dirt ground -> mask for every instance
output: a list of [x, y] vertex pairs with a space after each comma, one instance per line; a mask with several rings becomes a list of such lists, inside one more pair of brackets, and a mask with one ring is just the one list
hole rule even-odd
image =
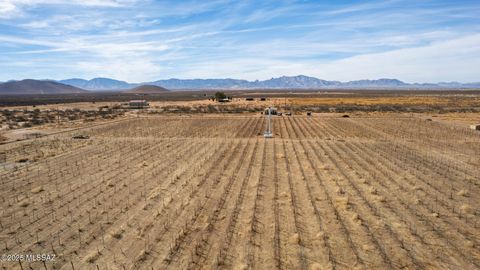
[[480, 120], [479, 114], [403, 114], [355, 113], [346, 118], [339, 114], [277, 116], [273, 118], [274, 139], [263, 139], [266, 118], [260, 114], [173, 115], [128, 117], [81, 129], [90, 139], [72, 139], [74, 131], [54, 134], [40, 138], [0, 145], [1, 234], [0, 247], [2, 254], [57, 254], [54, 262], [0, 262], [3, 269], [100, 269], [431, 269], [480, 269], [480, 171], [480, 132], [468, 129], [468, 124]]
[[[4, 143], [10, 143], [16, 141], [29, 140], [34, 138], [39, 137], [60, 133], [82, 129], [89, 127], [93, 127], [98, 125], [102, 125], [113, 122], [112, 120], [98, 119], [89, 123], [85, 123], [83, 120], [69, 121], [63, 121], [56, 123], [51, 123], [40, 125], [35, 127], [27, 128], [12, 129], [8, 130], [0, 130], [0, 134], [4, 139], [0, 141]], [[123, 119], [135, 117], [135, 114], [129, 113], [113, 121], [122, 121]]]

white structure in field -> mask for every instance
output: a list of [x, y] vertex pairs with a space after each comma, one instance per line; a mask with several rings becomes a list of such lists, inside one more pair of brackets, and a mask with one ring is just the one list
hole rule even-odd
[[129, 103], [129, 107], [133, 109], [138, 109], [145, 108], [149, 107], [149, 103], [145, 100], [130, 100]]
[[474, 130], [480, 130], [480, 124], [473, 124], [475, 125], [470, 125], [470, 128]]
[[267, 138], [273, 138], [273, 133], [271, 131], [271, 107], [269, 107], [268, 110], [268, 120], [267, 129], [264, 133], [264, 137]]

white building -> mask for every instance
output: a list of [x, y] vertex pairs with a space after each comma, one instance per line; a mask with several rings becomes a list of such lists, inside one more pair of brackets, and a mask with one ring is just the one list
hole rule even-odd
[[129, 103], [129, 107], [132, 108], [145, 108], [149, 107], [149, 105], [147, 101], [145, 100], [130, 100]]
[[473, 124], [475, 125], [470, 125], [470, 128], [474, 130], [480, 130], [480, 124]]

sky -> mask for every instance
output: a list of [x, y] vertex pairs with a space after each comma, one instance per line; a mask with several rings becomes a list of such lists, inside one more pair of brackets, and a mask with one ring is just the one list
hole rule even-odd
[[0, 82], [15, 79], [54, 79], [107, 77], [132, 82], [143, 82], [172, 78], [230, 78], [254, 80], [265, 80], [273, 77], [303, 75], [329, 80], [346, 81], [364, 79], [395, 78], [408, 82], [443, 82], [447, 81], [480, 82], [480, 1], [439, 1], [421, 0], [360, 1], [337, 0], [333, 1], [258, 0], [166, 1], [144, 0], [0, 0]]

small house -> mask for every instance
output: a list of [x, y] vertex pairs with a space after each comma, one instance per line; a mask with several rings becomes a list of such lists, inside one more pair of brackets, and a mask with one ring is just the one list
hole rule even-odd
[[470, 128], [473, 130], [480, 130], [480, 124], [473, 124], [475, 125], [470, 125]]
[[[278, 113], [277, 109], [274, 107], [270, 107], [270, 114], [273, 115], [277, 115]], [[269, 114], [269, 108], [267, 108], [264, 110], [264, 114], [267, 115]]]
[[130, 100], [129, 103], [129, 107], [133, 109], [137, 109], [146, 108], [150, 106], [146, 100]]

